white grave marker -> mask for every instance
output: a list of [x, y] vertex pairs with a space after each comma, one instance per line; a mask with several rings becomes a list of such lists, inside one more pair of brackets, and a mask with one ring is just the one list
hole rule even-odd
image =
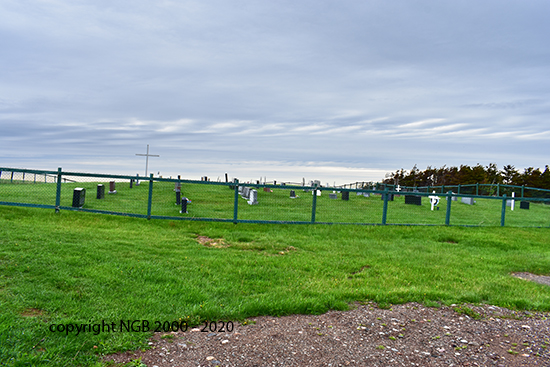
[[[431, 195], [429, 197], [431, 205], [431, 210], [433, 211], [435, 206], [436, 207], [439, 204], [440, 200], [439, 196]], [[432, 192], [435, 194], [435, 191]]]

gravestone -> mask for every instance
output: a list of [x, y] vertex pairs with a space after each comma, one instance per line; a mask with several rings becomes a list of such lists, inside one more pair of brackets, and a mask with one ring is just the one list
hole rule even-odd
[[270, 189], [268, 187], [264, 187], [263, 190], [265, 192], [270, 192]]
[[238, 193], [241, 194], [243, 193], [243, 187], [242, 186], [238, 186]]
[[349, 201], [349, 191], [343, 191], [342, 194], [342, 200], [347, 201]]
[[312, 193], [312, 195], [315, 195], [315, 192], [317, 196], [321, 196], [321, 190], [313, 190]]
[[[430, 195], [428, 198], [430, 199], [431, 208], [432, 212], [436, 206], [437, 208], [438, 211], [439, 209], [438, 205], [440, 201], [440, 200], [439, 196], [434, 195]], [[432, 192], [435, 194], [435, 191]]]
[[363, 196], [366, 197], [370, 197], [370, 193], [363, 193]]
[[115, 181], [110, 181], [109, 186], [110, 184], [110, 191], [107, 193], [111, 194], [116, 193], [115, 185], [116, 185]]
[[134, 181], [132, 178], [130, 181], [130, 189], [134, 188], [133, 187], [133, 183]]
[[337, 194], [335, 193], [329, 193], [329, 199], [337, 199]]
[[181, 198], [181, 208], [180, 213], [183, 214], [188, 214], [187, 207], [188, 199], [186, 197], [182, 197], [184, 198]]
[[84, 188], [75, 188], [73, 192], [73, 198], [72, 207], [80, 208], [84, 205], [85, 201], [85, 195], [86, 189]]
[[411, 195], [405, 195], [405, 204], [417, 205], [421, 205], [421, 196]]
[[462, 197], [461, 200], [462, 203], [469, 205], [473, 205], [475, 201], [474, 200], [473, 198], [469, 197]]
[[250, 205], [254, 205], [258, 204], [257, 197], [257, 191], [253, 189], [249, 191], [251, 192], [250, 193], [249, 200], [246, 202]]
[[521, 201], [520, 204], [520, 209], [525, 209], [529, 210], [530, 208], [530, 202], [526, 201]]
[[291, 199], [295, 199], [296, 197], [295, 191], [294, 190], [290, 190], [290, 197]]
[[97, 187], [97, 194], [96, 198], [99, 199], [103, 199], [105, 195], [105, 186], [102, 184], [98, 184]]
[[181, 203], [181, 192], [182, 191], [178, 190], [175, 192], [176, 196], [176, 205], [180, 205]]

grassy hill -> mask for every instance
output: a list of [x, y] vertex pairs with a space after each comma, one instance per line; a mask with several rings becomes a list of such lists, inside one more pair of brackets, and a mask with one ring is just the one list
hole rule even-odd
[[547, 229], [527, 228], [494, 228], [315, 225], [245, 224], [151, 220], [66, 211], [56, 214], [51, 210], [0, 206], [0, 360], [11, 365], [69, 365], [94, 364], [98, 355], [144, 346], [149, 333], [133, 332], [68, 332], [64, 325], [120, 324], [120, 320], [146, 320], [150, 322], [183, 321], [194, 324], [207, 320], [240, 320], [257, 315], [281, 315], [297, 313], [323, 313], [330, 309], [345, 310], [351, 302], [372, 300], [384, 305], [414, 301], [433, 306], [455, 303], [487, 303], [519, 309], [550, 310], [550, 291], [549, 287], [510, 277], [509, 273], [524, 271], [542, 274], [550, 274], [550, 243]]

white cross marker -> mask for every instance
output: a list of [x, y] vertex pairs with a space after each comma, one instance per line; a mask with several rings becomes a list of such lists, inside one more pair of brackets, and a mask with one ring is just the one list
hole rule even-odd
[[153, 157], [161, 157], [158, 155], [153, 155], [149, 154], [149, 145], [147, 145], [147, 153], [145, 154], [135, 154], [138, 156], [146, 156], [146, 162], [145, 177], [147, 177], [148, 171], [148, 159], [150, 156]]
[[[429, 196], [429, 197], [431, 205], [431, 209], [433, 212], [435, 205], [436, 207], [439, 203], [440, 199], [438, 196], [433, 195]], [[435, 194], [435, 191], [432, 192]]]

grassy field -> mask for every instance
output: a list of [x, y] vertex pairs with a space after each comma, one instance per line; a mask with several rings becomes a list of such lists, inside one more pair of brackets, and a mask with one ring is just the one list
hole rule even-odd
[[[549, 287], [511, 277], [509, 273], [524, 271], [542, 274], [550, 274], [550, 245], [548, 228], [385, 226], [242, 224], [142, 219], [67, 211], [56, 214], [52, 210], [0, 206], [0, 361], [9, 365], [95, 365], [100, 355], [123, 350], [143, 348], [150, 333], [136, 332], [68, 332], [51, 331], [61, 325], [91, 325], [132, 320], [164, 321], [240, 320], [257, 315], [283, 315], [297, 313], [323, 313], [330, 309], [345, 310], [351, 302], [372, 300], [383, 306], [412, 301], [432, 306], [455, 303], [488, 303], [517, 309], [550, 310], [550, 292]], [[352, 198], [374, 206], [381, 198]], [[260, 208], [243, 204], [243, 217]], [[216, 243], [208, 246], [198, 242], [206, 236]], [[284, 198], [288, 205], [303, 205], [286, 199], [286, 192]], [[339, 199], [334, 204], [347, 205]], [[304, 202], [312, 196], [304, 194]]]
[[[225, 186], [206, 184], [182, 184], [182, 195], [188, 197], [192, 202], [188, 208], [188, 214], [179, 214], [180, 207], [175, 204], [174, 182], [154, 182], [151, 212], [152, 216], [165, 216], [172, 217], [233, 219], [234, 191]], [[61, 206], [71, 207], [74, 187], [82, 187], [86, 189], [86, 202], [83, 208], [133, 214], [146, 215], [149, 189], [149, 182], [131, 188], [127, 181], [117, 182], [117, 193], [111, 195], [107, 193], [109, 185], [107, 179], [102, 182], [90, 178], [90, 182], [63, 183], [61, 191]], [[311, 221], [313, 197], [311, 193], [296, 189], [297, 199], [289, 199], [289, 189], [273, 188], [270, 193], [258, 188], [258, 205], [248, 205], [245, 200], [239, 197], [238, 203], [238, 220], [300, 221]], [[350, 192], [349, 201], [341, 200], [341, 193], [336, 201], [328, 197], [332, 190], [324, 190], [317, 200], [315, 216], [317, 222], [378, 224], [382, 223], [383, 203], [379, 194], [369, 197], [359, 196], [354, 192]], [[431, 211], [428, 197], [423, 197], [421, 206], [404, 204], [404, 196], [396, 196], [394, 201], [388, 203], [387, 224], [414, 224], [445, 225], [447, 203], [443, 195], [438, 210]], [[500, 226], [501, 217], [502, 199], [476, 198], [476, 205], [467, 205], [457, 201], [451, 202], [450, 225]], [[3, 179], [0, 183], [0, 201], [55, 205], [56, 183], [11, 183]], [[550, 227], [550, 206], [539, 203], [531, 203], [529, 210], [521, 210], [517, 201], [515, 210], [506, 209], [505, 225], [521, 227]], [[106, 187], [105, 199], [96, 200], [96, 188], [98, 183], [103, 183]]]

